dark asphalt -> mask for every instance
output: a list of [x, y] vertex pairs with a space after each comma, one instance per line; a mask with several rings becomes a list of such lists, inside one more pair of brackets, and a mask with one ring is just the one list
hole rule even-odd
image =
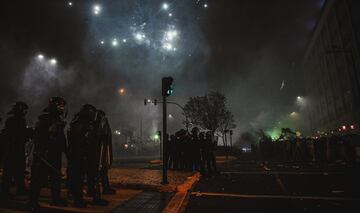
[[238, 160], [221, 166], [221, 174], [214, 177], [202, 177], [192, 190], [185, 212], [189, 213], [210, 212], [219, 212], [223, 213], [234, 212], [275, 212], [273, 211], [282, 212], [288, 211], [295, 212], [322, 212], [326, 211], [349, 212], [360, 212], [360, 177], [359, 170], [353, 167], [340, 162], [330, 164], [310, 163], [301, 164], [297, 163], [283, 162], [264, 163], [253, 161], [245, 161]]

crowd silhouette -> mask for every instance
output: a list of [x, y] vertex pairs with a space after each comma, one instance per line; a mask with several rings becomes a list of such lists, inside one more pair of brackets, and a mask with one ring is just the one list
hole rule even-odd
[[214, 151], [215, 152], [217, 145], [217, 141], [215, 141], [213, 135], [210, 131], [204, 132], [200, 132], [198, 128], [194, 126], [190, 133], [184, 129], [178, 130], [175, 134], [171, 135], [167, 145], [168, 149], [168, 154], [166, 159], [167, 163], [169, 169], [191, 171], [199, 171], [203, 174], [209, 175], [213, 175], [217, 173], [216, 160]]
[[340, 135], [330, 134], [313, 137], [301, 137], [281, 138], [277, 140], [273, 140], [268, 137], [262, 137], [258, 145], [252, 145], [252, 153], [258, 158], [265, 161], [278, 161], [307, 162], [313, 162], [328, 163], [340, 161], [350, 164], [355, 164], [357, 160], [357, 145], [360, 140], [360, 135], [353, 133], [347, 133], [349, 134]]
[[[108, 175], [108, 171], [112, 164], [112, 134], [110, 126], [104, 111], [100, 110], [89, 104], [83, 105], [80, 110], [73, 118], [69, 126], [65, 119], [67, 115], [67, 103], [62, 97], [52, 97], [39, 117], [34, 127], [27, 127], [26, 116], [29, 106], [23, 102], [16, 102], [8, 113], [8, 117], [1, 132], [0, 144], [1, 148], [0, 158], [3, 166], [1, 190], [1, 200], [11, 199], [14, 195], [10, 194], [10, 188], [15, 182], [16, 190], [16, 196], [25, 195], [29, 197], [27, 205], [29, 212], [36, 212], [40, 211], [39, 199], [41, 188], [48, 185], [51, 190], [51, 206], [67, 206], [69, 198], [73, 201], [75, 207], [82, 208], [87, 206], [83, 193], [86, 185], [86, 195], [92, 198], [91, 205], [108, 205], [107, 201], [101, 198], [101, 194], [116, 194], [115, 190], [110, 187]], [[67, 199], [61, 197], [61, 186], [63, 178], [62, 168], [63, 161], [62, 157], [64, 153], [67, 159], [66, 176], [66, 187], [68, 191]], [[27, 190], [24, 177], [26, 164], [30, 164], [30, 184]], [[25, 147], [29, 148], [26, 153]]]

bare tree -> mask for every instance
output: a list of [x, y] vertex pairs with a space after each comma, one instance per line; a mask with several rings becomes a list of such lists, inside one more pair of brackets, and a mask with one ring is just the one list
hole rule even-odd
[[203, 96], [191, 97], [184, 107], [184, 114], [189, 120], [192, 124], [211, 131], [214, 133], [220, 133], [223, 140], [228, 130], [235, 128], [234, 117], [231, 112], [227, 109], [226, 104], [226, 97], [222, 94], [218, 92], [211, 92]]

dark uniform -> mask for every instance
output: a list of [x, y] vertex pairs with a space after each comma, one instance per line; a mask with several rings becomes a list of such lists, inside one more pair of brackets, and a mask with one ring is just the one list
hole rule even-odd
[[205, 141], [206, 147], [206, 163], [208, 171], [208, 174], [211, 175], [214, 173], [217, 173], [216, 161], [215, 152], [214, 154], [217, 144], [216, 145], [216, 141], [213, 140], [213, 136], [211, 132], [207, 132], [206, 135], [206, 143]]
[[207, 153], [206, 150], [206, 146], [205, 133], [203, 132], [202, 131], [199, 135], [199, 139], [200, 153], [201, 157], [200, 155], [200, 170], [201, 174], [204, 174], [205, 172], [205, 166]]
[[100, 167], [100, 181], [102, 185], [103, 189], [103, 194], [115, 194], [116, 192], [115, 190], [110, 187], [109, 181], [108, 172], [111, 167], [113, 161], [112, 144], [112, 132], [107, 118], [104, 111], [98, 109], [97, 113], [97, 117], [96, 121], [97, 131], [96, 129], [97, 135], [97, 141], [99, 148], [99, 154], [98, 159], [100, 159], [99, 165]]
[[86, 175], [87, 179], [88, 192], [93, 198], [93, 204], [98, 205], [107, 205], [106, 201], [101, 199], [99, 188], [99, 158], [100, 148], [97, 141], [96, 126], [96, 108], [91, 105], [87, 104], [82, 107], [79, 113], [76, 114], [70, 126], [69, 139], [69, 159], [71, 167], [70, 169], [71, 177], [71, 182], [70, 184], [75, 206], [82, 208], [86, 206], [83, 196], [84, 180]]
[[28, 107], [25, 103], [21, 102], [17, 102], [9, 113], [11, 116], [7, 118], [4, 128], [2, 131], [2, 140], [3, 145], [2, 149], [4, 157], [3, 167], [2, 186], [2, 194], [4, 198], [8, 197], [9, 193], [9, 188], [13, 179], [14, 179], [17, 187], [17, 195], [24, 195], [26, 192], [24, 182], [25, 160], [25, 143], [29, 140], [30, 136], [30, 129], [27, 128], [26, 121], [25, 117], [27, 113]]
[[200, 152], [200, 145], [198, 136], [199, 132], [199, 128], [195, 127], [191, 129], [191, 134], [189, 142], [190, 144], [189, 151], [190, 149], [191, 163], [191, 168], [190, 166], [191, 171], [199, 170], [200, 166], [201, 155]]
[[175, 158], [176, 148], [175, 150], [176, 139], [175, 135], [171, 135], [170, 137], [170, 141], [169, 139], [168, 144], [169, 155], [168, 164], [168, 168], [171, 169], [175, 169]]
[[66, 139], [64, 131], [66, 124], [64, 120], [66, 113], [65, 107], [67, 102], [61, 97], [52, 97], [49, 102], [48, 107], [44, 110], [44, 114], [40, 115], [35, 127], [34, 138], [34, 155], [31, 176], [30, 192], [29, 211], [39, 211], [39, 206], [38, 201], [41, 187], [47, 182], [49, 177], [52, 197], [52, 201], [51, 205], [60, 206], [66, 206], [68, 202], [60, 197], [61, 181], [62, 154], [66, 149]]

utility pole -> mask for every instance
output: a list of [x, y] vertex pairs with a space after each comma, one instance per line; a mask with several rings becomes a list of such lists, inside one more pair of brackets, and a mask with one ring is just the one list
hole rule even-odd
[[163, 175], [161, 184], [168, 184], [167, 176], [168, 162], [167, 163], [168, 150], [167, 146], [168, 146], [167, 126], [167, 96], [170, 96], [173, 92], [173, 88], [172, 84], [173, 82], [173, 78], [171, 77], [166, 77], [162, 78], [162, 86], [163, 106], [163, 141], [162, 139], [163, 145], [163, 171]]
[[167, 134], [167, 109], [166, 100], [166, 96], [163, 96], [163, 135], [162, 133], [163, 137], [162, 143], [163, 149], [163, 154], [162, 158], [163, 164], [163, 171], [162, 184], [168, 184], [167, 175], [167, 160], [165, 152], [166, 154], [167, 152], [167, 139], [168, 141]]

